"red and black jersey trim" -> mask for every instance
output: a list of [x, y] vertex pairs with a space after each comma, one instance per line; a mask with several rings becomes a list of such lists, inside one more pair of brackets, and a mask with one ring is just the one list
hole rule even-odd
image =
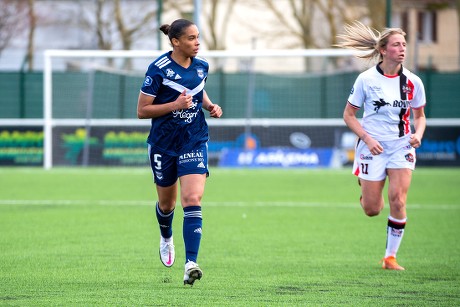
[[359, 109], [361, 108], [359, 107], [355, 105], [354, 105], [348, 101], [347, 100], [348, 105], [354, 109], [360, 110]]
[[[402, 67], [401, 65], [400, 84], [400, 94], [401, 100], [405, 101], [413, 99], [413, 92], [414, 88], [413, 83], [409, 80], [405, 74], [402, 74]], [[400, 120], [398, 126], [399, 133], [399, 137], [402, 137], [410, 132], [409, 124], [410, 110], [409, 108], [402, 108], [399, 114], [399, 118]]]

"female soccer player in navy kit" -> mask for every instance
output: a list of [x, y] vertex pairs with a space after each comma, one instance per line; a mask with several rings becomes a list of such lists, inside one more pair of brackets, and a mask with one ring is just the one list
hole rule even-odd
[[[362, 193], [360, 201], [365, 214], [369, 216], [378, 215], [385, 205], [382, 193], [387, 176], [389, 180], [388, 195], [390, 210], [387, 226], [387, 238], [385, 255], [382, 261], [382, 268], [393, 270], [405, 270], [396, 261], [396, 255], [402, 239], [406, 222], [406, 199], [416, 161], [415, 148], [419, 148], [426, 126], [424, 107], [426, 102], [424, 87], [420, 78], [402, 66], [406, 53], [405, 33], [400, 28], [388, 28], [377, 35], [373, 30], [356, 21], [352, 26], [345, 27], [346, 34], [338, 36], [344, 40], [338, 46], [360, 50], [367, 50], [371, 52], [360, 57], [370, 59], [379, 58], [378, 64], [360, 74], [354, 84], [343, 114], [345, 123], [358, 137], [355, 153], [353, 172], [358, 178]], [[356, 113], [362, 106], [364, 110], [362, 122], [357, 121]], [[411, 132], [410, 120], [411, 110], [413, 115], [415, 132]]]
[[185, 261], [184, 284], [193, 285], [194, 281], [202, 277], [202, 271], [196, 263], [201, 239], [202, 227], [201, 199], [204, 192], [206, 178], [209, 174], [207, 160], [208, 127], [202, 109], [209, 111], [211, 117], [218, 118], [222, 116], [222, 110], [217, 104], [213, 104], [204, 89], [209, 67], [207, 60], [197, 57], [199, 46], [199, 31], [195, 24], [187, 20], [179, 19], [170, 25], [164, 24], [159, 28], [169, 39], [173, 49], [157, 58], [149, 66], [139, 95], [137, 111], [140, 119], [151, 118], [151, 129], [147, 140], [149, 157], [157, 192], [156, 214], [160, 229], [160, 259], [165, 266], [169, 267], [173, 265], [175, 258], [172, 225], [178, 190], [178, 178], [180, 185], [180, 200], [184, 211], [183, 234], [186, 255]]

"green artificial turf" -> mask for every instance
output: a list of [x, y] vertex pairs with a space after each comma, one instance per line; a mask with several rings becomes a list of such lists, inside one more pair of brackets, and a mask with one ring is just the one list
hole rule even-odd
[[156, 196], [149, 168], [58, 168], [47, 171], [36, 168], [0, 168], [0, 306], [339, 306], [460, 306], [460, 247], [458, 240], [460, 233], [460, 169], [420, 168], [414, 172], [407, 205], [408, 222], [397, 260], [407, 271], [383, 271], [379, 263], [384, 254], [388, 205], [379, 216], [371, 218], [364, 215], [358, 201], [359, 188], [349, 169], [212, 169], [203, 199], [203, 234], [198, 262], [203, 270], [203, 278], [192, 287], [183, 286], [184, 250], [182, 238], [182, 208], [177, 207], [173, 226], [176, 249], [176, 264], [171, 268], [163, 267], [158, 256], [159, 232], [154, 212]]

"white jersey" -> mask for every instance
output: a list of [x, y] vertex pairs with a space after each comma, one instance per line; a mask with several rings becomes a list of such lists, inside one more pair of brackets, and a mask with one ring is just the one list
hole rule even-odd
[[348, 99], [348, 104], [355, 109], [360, 109], [364, 104], [364, 110], [362, 124], [363, 129], [372, 137], [378, 141], [387, 141], [396, 140], [411, 134], [410, 125], [410, 108], [416, 109], [424, 107], [426, 102], [424, 86], [420, 78], [402, 66], [397, 76], [385, 76], [379, 66], [377, 65], [360, 74], [356, 80]]

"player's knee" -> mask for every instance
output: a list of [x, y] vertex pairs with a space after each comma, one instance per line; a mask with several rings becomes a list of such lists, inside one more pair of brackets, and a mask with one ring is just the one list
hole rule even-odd
[[392, 209], [392, 211], [401, 212], [405, 210], [405, 201], [401, 198], [393, 198], [395, 199], [390, 199], [390, 205]]
[[369, 206], [366, 204], [367, 205], [363, 205], [363, 209], [365, 214], [370, 217], [379, 215], [383, 208], [383, 205], [381, 204], [371, 204], [371, 206]]
[[381, 210], [376, 209], [372, 208], [364, 208], [364, 213], [368, 216], [370, 217], [379, 215], [381, 211]]
[[169, 213], [175, 209], [176, 201], [174, 200], [170, 200], [172, 201], [161, 201], [159, 205], [160, 208], [163, 213]]
[[182, 203], [184, 204], [191, 205], [200, 205], [201, 203], [202, 196], [201, 194], [193, 193], [189, 193], [191, 194], [183, 195], [182, 199]]

